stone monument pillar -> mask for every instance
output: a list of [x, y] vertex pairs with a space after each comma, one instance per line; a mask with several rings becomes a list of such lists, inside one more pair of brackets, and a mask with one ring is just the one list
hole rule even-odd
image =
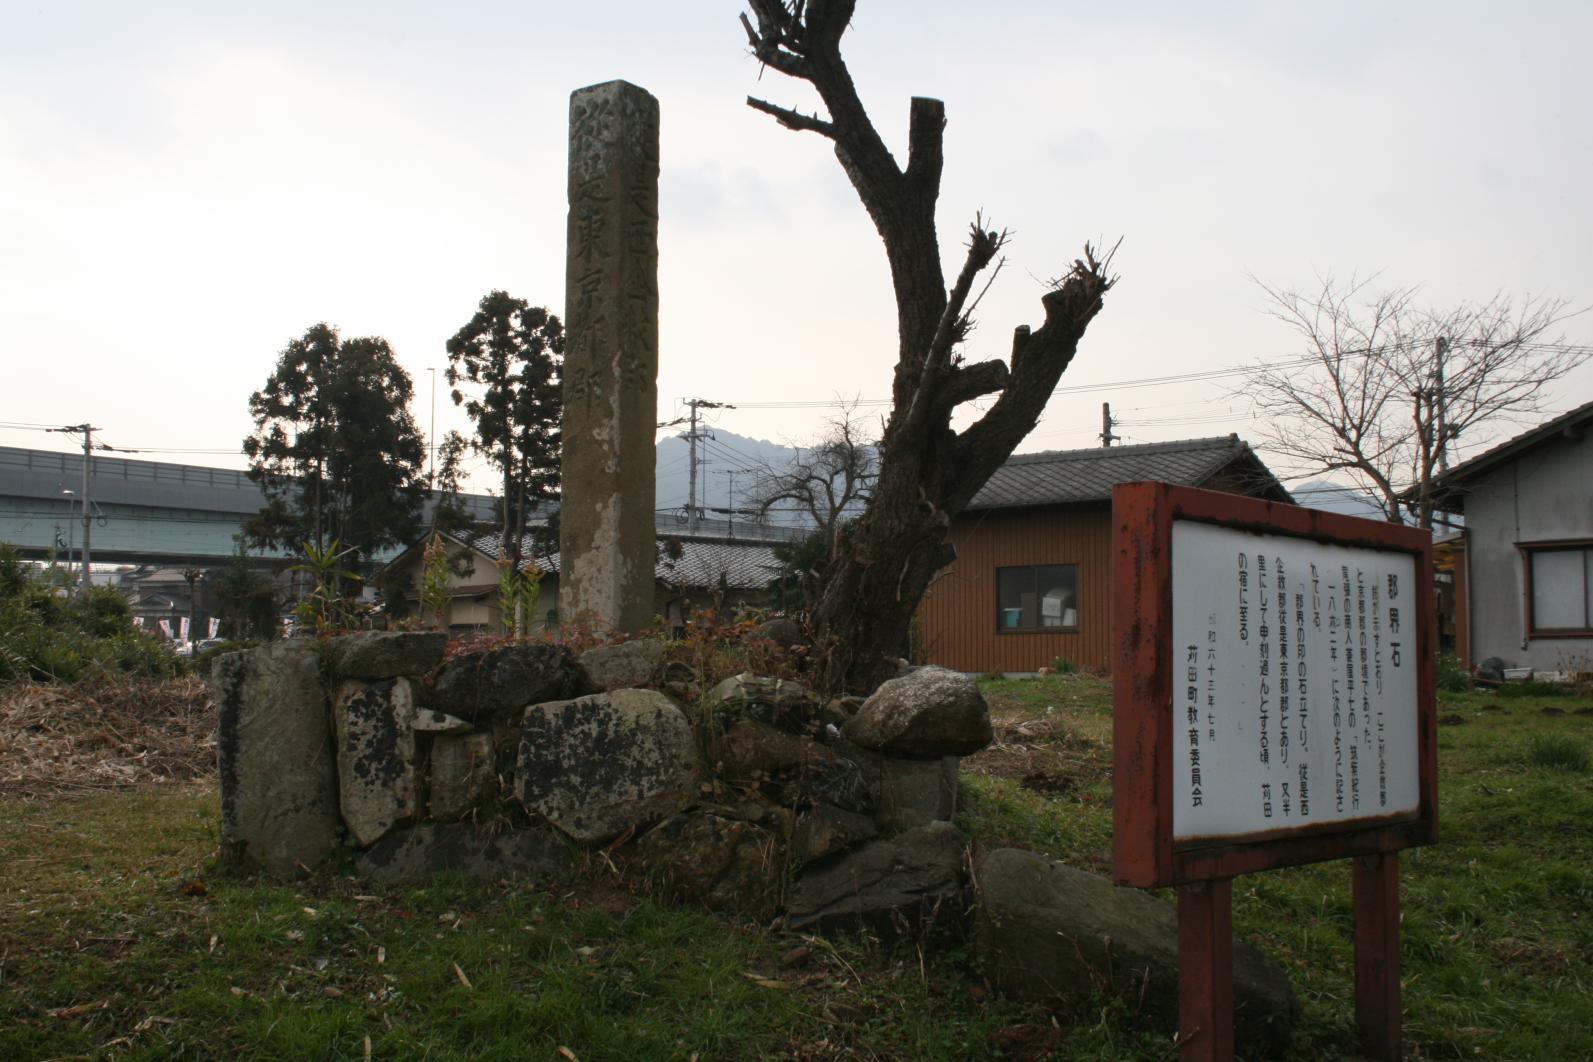
[[655, 560], [654, 481], [658, 351], [657, 186], [659, 171], [659, 107], [655, 98], [637, 86], [616, 80], [576, 90], [570, 99], [566, 306], [567, 339], [563, 378], [562, 483], [559, 611], [563, 624], [584, 624], [596, 631], [639, 631], [652, 621]]

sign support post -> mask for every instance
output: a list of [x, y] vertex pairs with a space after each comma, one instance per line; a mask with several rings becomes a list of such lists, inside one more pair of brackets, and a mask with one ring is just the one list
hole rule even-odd
[[1181, 1062], [1223, 1062], [1235, 1056], [1231, 903], [1232, 879], [1218, 879], [1182, 885], [1177, 888], [1179, 991], [1179, 1037]]
[[1356, 1020], [1362, 1046], [1369, 1056], [1382, 1062], [1398, 1062], [1401, 1050], [1401, 1014], [1398, 888], [1398, 854], [1394, 852], [1356, 857], [1353, 862], [1353, 884]]

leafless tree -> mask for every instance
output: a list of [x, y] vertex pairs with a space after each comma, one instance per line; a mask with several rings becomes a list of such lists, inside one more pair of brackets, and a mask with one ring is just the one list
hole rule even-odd
[[1292, 328], [1305, 342], [1302, 358], [1258, 370], [1241, 390], [1270, 424], [1261, 431], [1269, 450], [1305, 472], [1343, 473], [1374, 498], [1388, 521], [1431, 527], [1434, 508], [1433, 480], [1453, 455], [1457, 438], [1472, 438], [1500, 425], [1518, 424], [1543, 414], [1548, 386], [1585, 361], [1589, 350], [1546, 338], [1549, 332], [1572, 315], [1563, 299], [1501, 295], [1442, 311], [1418, 307], [1413, 286], [1373, 291], [1373, 280], [1352, 278], [1345, 284], [1327, 276], [1306, 293], [1257, 283], [1268, 297], [1270, 314]]
[[[855, 0], [748, 0], [753, 17], [741, 16], [754, 57], [766, 67], [814, 86], [826, 112], [810, 114], [749, 96], [748, 104], [790, 128], [827, 138], [883, 241], [894, 287], [899, 341], [892, 390], [892, 406], [879, 447], [879, 474], [865, 511], [832, 559], [813, 620], [825, 660], [821, 681], [829, 687], [871, 688], [886, 672], [887, 657], [905, 655], [911, 618], [933, 575], [954, 557], [945, 537], [950, 522], [1034, 427], [1110, 286], [1109, 259], [1090, 248], [1040, 297], [1045, 319], [1039, 328], [1017, 327], [1009, 358], [966, 363], [958, 351], [971, 326], [976, 280], [997, 262], [1008, 233], [987, 229], [979, 216], [972, 225], [962, 266], [948, 289], [942, 270], [934, 213], [943, 169], [944, 104], [928, 97], [910, 101], [907, 165], [899, 165], [870, 121], [841, 54], [840, 42], [855, 9]], [[955, 407], [986, 395], [996, 396], [981, 417], [959, 432], [949, 426]]]
[[837, 553], [843, 522], [857, 513], [871, 492], [877, 473], [877, 452], [875, 444], [868, 439], [850, 406], [829, 422], [828, 430], [816, 443], [784, 467], [767, 466], [760, 470], [752, 495], [760, 513], [765, 515], [777, 505], [790, 504], [813, 521], [814, 526], [824, 535], [830, 557]]

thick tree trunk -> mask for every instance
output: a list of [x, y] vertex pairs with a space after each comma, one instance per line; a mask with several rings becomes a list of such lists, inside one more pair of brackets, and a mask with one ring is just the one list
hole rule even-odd
[[[880, 234], [889, 263], [897, 310], [899, 347], [893, 382], [893, 408], [881, 442], [878, 479], [864, 515], [832, 554], [813, 621], [821, 662], [819, 681], [827, 690], [870, 690], [890, 671], [889, 657], [905, 655], [913, 613], [934, 575], [954, 557], [945, 539], [951, 521], [1034, 426], [1113, 281], [1091, 249], [1042, 298], [1046, 320], [1039, 329], [1017, 328], [1009, 359], [964, 364], [956, 352], [970, 329], [974, 280], [995, 261], [1007, 234], [985, 230], [981, 218], [972, 227], [963, 268], [949, 290], [944, 283], [934, 219], [943, 161], [944, 106], [936, 99], [914, 98], [910, 106], [907, 166], [900, 167], [869, 120], [839, 50], [839, 42], [853, 14], [855, 0], [787, 4], [778, 0], [748, 0], [755, 19], [742, 18], [752, 50], [764, 65], [815, 86], [828, 112], [827, 119], [749, 97], [748, 104], [792, 129], [817, 133], [833, 141], [836, 155]], [[985, 395], [998, 396], [981, 418], [959, 434], [950, 428], [952, 412], [960, 404]]]

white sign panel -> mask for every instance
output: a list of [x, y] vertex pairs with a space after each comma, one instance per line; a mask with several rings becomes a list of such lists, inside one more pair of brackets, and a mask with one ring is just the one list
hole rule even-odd
[[1176, 519], [1172, 527], [1174, 840], [1231, 836], [1415, 812], [1419, 804], [1417, 717], [1415, 558], [1408, 553], [1339, 546]]

